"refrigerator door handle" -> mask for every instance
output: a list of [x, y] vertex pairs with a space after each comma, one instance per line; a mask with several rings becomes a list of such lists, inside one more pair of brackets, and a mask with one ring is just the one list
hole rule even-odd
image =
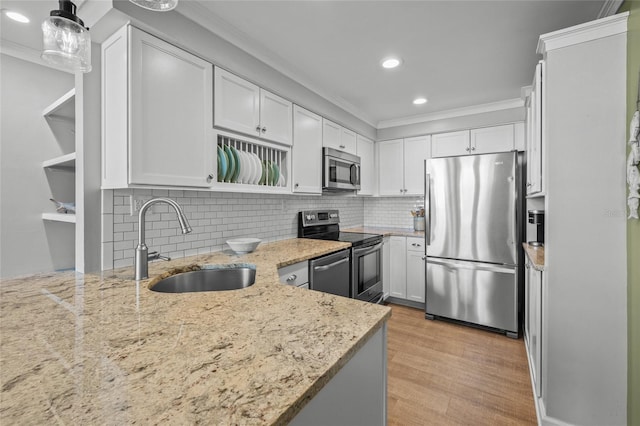
[[516, 270], [515, 266], [511, 267], [507, 266], [487, 264], [480, 264], [469, 262], [461, 262], [449, 260], [441, 259], [436, 259], [429, 257], [427, 259], [427, 263], [435, 264], [456, 269], [464, 269], [479, 270], [493, 272], [516, 274]]
[[[430, 178], [430, 174], [426, 174], [425, 181], [425, 202], [428, 204], [426, 217], [425, 238], [425, 242], [426, 246], [429, 246], [431, 242], [431, 225], [433, 221], [431, 214], [431, 200], [430, 195], [431, 189]], [[426, 167], [426, 160], [425, 162], [425, 169]]]

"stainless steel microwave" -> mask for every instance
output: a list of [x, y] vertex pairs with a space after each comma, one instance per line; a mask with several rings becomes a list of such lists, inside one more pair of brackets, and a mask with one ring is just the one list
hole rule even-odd
[[360, 189], [360, 157], [344, 152], [330, 148], [323, 148], [323, 190], [328, 191], [334, 191], [345, 190], [354, 191]]

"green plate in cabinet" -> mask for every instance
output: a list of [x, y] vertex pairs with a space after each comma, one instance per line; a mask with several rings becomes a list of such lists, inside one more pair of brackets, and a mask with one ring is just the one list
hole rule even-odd
[[237, 182], [238, 176], [240, 175], [241, 169], [241, 164], [240, 157], [237, 150], [233, 147], [231, 145], [230, 149], [234, 157], [236, 169], [231, 178], [231, 182]]
[[217, 147], [218, 167], [218, 182], [223, 182], [225, 178], [227, 172], [228, 164], [228, 160], [226, 155], [223, 149], [219, 146]]
[[231, 179], [235, 172], [236, 167], [235, 160], [234, 156], [229, 146], [224, 146], [225, 154], [226, 152], [229, 162], [229, 164], [227, 172], [224, 180], [227, 182], [231, 182]]

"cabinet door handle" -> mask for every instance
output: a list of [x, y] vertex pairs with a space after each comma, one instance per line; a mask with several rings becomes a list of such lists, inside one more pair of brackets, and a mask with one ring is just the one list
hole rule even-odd
[[421, 244], [417, 243], [412, 243], [412, 246], [417, 247], [421, 247]]
[[286, 278], [287, 283], [288, 282], [292, 282], [296, 280], [297, 279], [297, 275], [295, 274], [293, 274]]
[[477, 149], [475, 147], [471, 147], [471, 151], [475, 151]]
[[297, 189], [299, 187], [299, 183], [295, 183], [294, 187], [295, 186]]
[[207, 182], [211, 182], [214, 178], [214, 174], [209, 174], [207, 177]]
[[267, 130], [266, 127], [262, 127], [261, 131], [263, 132], [261, 133], [266, 133]]
[[468, 152], [470, 151], [470, 148], [468, 147], [464, 149]]
[[533, 186], [532, 185], [532, 183], [528, 182], [527, 182], [526, 186], [529, 187]]
[[347, 147], [344, 145], [339, 145], [339, 147], [343, 149]]
[[421, 260], [423, 260], [423, 261], [427, 259], [427, 258], [426, 254], [425, 256], [423, 256], [422, 255]]
[[256, 131], [259, 132], [261, 131], [261, 129], [260, 125], [257, 125], [256, 127]]

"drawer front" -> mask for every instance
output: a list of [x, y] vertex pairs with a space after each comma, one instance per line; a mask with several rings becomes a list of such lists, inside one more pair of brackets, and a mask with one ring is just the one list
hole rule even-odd
[[406, 240], [406, 245], [407, 251], [416, 251], [424, 253], [425, 251], [425, 240], [424, 238], [416, 237], [407, 237]]
[[308, 261], [304, 261], [294, 264], [278, 269], [279, 279], [281, 283], [289, 285], [294, 285], [299, 286], [308, 283]]

